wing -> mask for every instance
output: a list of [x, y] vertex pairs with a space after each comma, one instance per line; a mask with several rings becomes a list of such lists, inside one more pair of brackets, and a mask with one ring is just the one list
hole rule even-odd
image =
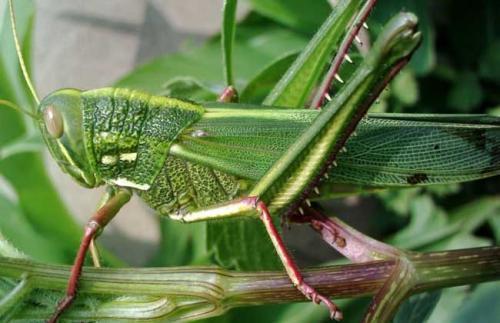
[[[332, 168], [327, 184], [334, 184], [338, 183], [381, 187], [422, 185], [468, 181], [500, 174], [500, 118], [481, 115], [461, 115], [377, 114], [371, 114], [362, 120], [356, 131], [357, 135], [350, 138], [346, 146], [347, 152], [340, 155], [337, 160], [338, 167]], [[317, 112], [310, 110], [242, 109], [209, 109], [200, 121], [183, 133], [178, 142], [173, 145], [171, 153], [179, 157], [194, 161], [249, 180], [258, 180], [315, 117]]]
[[332, 172], [332, 182], [381, 186], [397, 186], [420, 185], [461, 182], [473, 180], [500, 174], [500, 119], [481, 115], [472, 116], [430, 115], [378, 114], [367, 117], [358, 129], [358, 136], [350, 139], [347, 148], [349, 153], [339, 156], [337, 169]]

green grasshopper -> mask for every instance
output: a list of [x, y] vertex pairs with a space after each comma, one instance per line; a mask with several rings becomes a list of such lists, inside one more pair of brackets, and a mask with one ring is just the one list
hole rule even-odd
[[[80, 184], [91, 189], [105, 184], [108, 188], [103, 204], [88, 222], [71, 272], [66, 296], [59, 304], [49, 322], [55, 322], [75, 298], [85, 256], [94, 239], [135, 193], [160, 214], [185, 223], [239, 217], [257, 217], [262, 221], [292, 283], [309, 299], [317, 303], [322, 302], [328, 307], [331, 317], [339, 320], [343, 317], [336, 305], [305, 282], [276, 229], [271, 216], [299, 216], [312, 207], [310, 200], [317, 198], [320, 192], [331, 192], [332, 185], [339, 183], [379, 186], [401, 186], [470, 180], [498, 174], [498, 165], [485, 159], [481, 175], [474, 169], [456, 169], [443, 175], [418, 172], [410, 174], [395, 169], [380, 176], [379, 165], [389, 163], [376, 157], [376, 151], [370, 152], [366, 145], [383, 145], [375, 131], [395, 131], [403, 126], [411, 133], [417, 130], [427, 141], [436, 131], [459, 147], [448, 153], [456, 153], [466, 146], [463, 137], [472, 139], [498, 129], [494, 120], [484, 117], [429, 116], [377, 114], [364, 118], [367, 111], [388, 83], [408, 61], [420, 42], [421, 36], [417, 29], [417, 18], [409, 13], [399, 14], [388, 23], [364, 60], [335, 96], [320, 109], [288, 109], [281, 107], [289, 104], [284, 93], [304, 93], [298, 100], [304, 102], [313, 92], [312, 86], [306, 91], [287, 91], [299, 85], [294, 77], [297, 64], [312, 69], [324, 69], [324, 63], [309, 60], [310, 52], [322, 51], [325, 58], [335, 48], [339, 48], [330, 76], [335, 74], [354, 38], [376, 1], [342, 1], [267, 99], [264, 107], [230, 102], [237, 96], [231, 86], [221, 96], [220, 102], [201, 103], [150, 94], [129, 89], [107, 88], [84, 91], [73, 89], [58, 90], [39, 101], [23, 62], [16, 34], [12, 0], [9, 1], [12, 26], [20, 63], [27, 83], [38, 106], [36, 113], [25, 112], [35, 119], [49, 151], [60, 167]], [[324, 86], [317, 90], [313, 106], [322, 105], [331, 82], [327, 78]], [[346, 142], [359, 124], [358, 135]], [[441, 159], [444, 155], [436, 153], [428, 158]], [[480, 158], [484, 151], [470, 151]], [[464, 122], [475, 122], [476, 126], [466, 126]]]

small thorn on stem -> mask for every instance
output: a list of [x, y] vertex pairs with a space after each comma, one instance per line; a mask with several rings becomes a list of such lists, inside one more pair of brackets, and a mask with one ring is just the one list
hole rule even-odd
[[324, 175], [323, 175], [325, 179], [328, 179], [329, 177], [328, 173], [324, 173]]
[[363, 22], [363, 26], [367, 31], [369, 28], [366, 22]]
[[303, 215], [304, 215], [304, 211], [300, 206], [298, 209], [300, 214]]
[[352, 64], [353, 62], [351, 58], [347, 53], [345, 56], [346, 61]]
[[228, 103], [233, 102], [237, 102], [238, 100], [238, 94], [237, 89], [230, 85], [225, 88], [220, 96], [219, 95], [218, 102]]
[[340, 248], [344, 248], [346, 245], [347, 244], [345, 239], [339, 236], [337, 236], [335, 240], [335, 244]]
[[307, 206], [311, 207], [311, 201], [308, 199], [305, 200], [305, 201], [307, 205]]
[[332, 99], [329, 93], [325, 93], [324, 97], [329, 101], [333, 100]]
[[344, 83], [343, 79], [338, 75], [340, 74], [335, 74], [335, 79], [341, 83], [343, 84]]
[[319, 189], [317, 188], [319, 187], [314, 187], [314, 192], [319, 195], [320, 193]]
[[355, 37], [356, 43], [357, 41], [359, 45], [363, 45], [363, 43], [361, 39], [360, 39], [358, 35], [356, 35]]
[[346, 147], [345, 146], [341, 148], [341, 152], [346, 153], [347, 151]]
[[355, 137], [357, 136], [357, 132], [353, 131], [355, 132], [352, 132], [352, 136]]
[[333, 161], [332, 164], [334, 167], [337, 167], [338, 165], [336, 161]]

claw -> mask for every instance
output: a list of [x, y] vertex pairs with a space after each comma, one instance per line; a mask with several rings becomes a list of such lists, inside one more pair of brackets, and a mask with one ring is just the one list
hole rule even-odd
[[319, 293], [313, 288], [306, 283], [303, 282], [296, 286], [304, 295], [308, 299], [313, 301], [314, 303], [319, 304], [322, 302], [328, 307], [330, 314], [330, 318], [338, 321], [342, 320], [343, 316], [342, 312], [338, 308], [330, 299], [324, 296]]

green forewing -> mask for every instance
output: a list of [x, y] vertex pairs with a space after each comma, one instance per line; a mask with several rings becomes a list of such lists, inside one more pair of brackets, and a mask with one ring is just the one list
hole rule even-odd
[[332, 174], [332, 182], [367, 184], [374, 186], [386, 186], [395, 185], [400, 186], [448, 183], [468, 181], [491, 176], [500, 173], [500, 122], [498, 118], [480, 116], [456, 118], [445, 116], [378, 115], [365, 119], [357, 131], [358, 137], [350, 139], [346, 154], [341, 155], [338, 160], [339, 166]]
[[[361, 121], [354, 136], [349, 139], [346, 146], [347, 152], [340, 154], [337, 160], [338, 167], [332, 168], [327, 183], [343, 183], [386, 187], [450, 183], [478, 179], [500, 173], [500, 119], [481, 115], [457, 117], [435, 115], [389, 114], [372, 114]], [[195, 161], [252, 181], [258, 180], [309, 125], [318, 113], [310, 110], [256, 109], [208, 109], [202, 119], [184, 131], [172, 148], [173, 154], [191, 161]], [[195, 137], [191, 134], [203, 131], [205, 136]]]

